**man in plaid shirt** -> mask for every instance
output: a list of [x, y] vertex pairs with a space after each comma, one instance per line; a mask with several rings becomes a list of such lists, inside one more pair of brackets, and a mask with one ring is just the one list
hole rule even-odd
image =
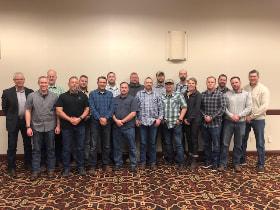
[[[182, 122], [186, 113], [187, 109], [187, 105], [185, 100], [182, 94], [174, 92], [174, 81], [170, 79], [165, 81], [166, 94], [162, 96], [164, 111], [164, 138], [166, 147], [167, 155], [166, 159], [168, 163], [172, 163], [174, 159], [178, 166], [178, 168], [181, 169], [183, 168], [184, 160], [184, 152], [182, 142]], [[176, 149], [176, 157], [174, 158], [174, 152], [172, 139], [174, 138], [174, 145]]]
[[202, 133], [204, 144], [205, 163], [204, 168], [208, 168], [212, 167], [212, 171], [216, 171], [219, 163], [220, 147], [220, 137], [222, 121], [222, 117], [225, 111], [226, 107], [226, 99], [223, 93], [216, 89], [216, 77], [210, 76], [206, 79], [207, 90], [202, 93], [201, 112], [203, 116]]

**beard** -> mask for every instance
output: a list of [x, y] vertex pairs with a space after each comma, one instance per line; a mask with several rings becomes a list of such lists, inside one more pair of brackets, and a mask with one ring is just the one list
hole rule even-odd
[[184, 82], [185, 80], [186, 82], [186, 77], [180, 77], [180, 81]]

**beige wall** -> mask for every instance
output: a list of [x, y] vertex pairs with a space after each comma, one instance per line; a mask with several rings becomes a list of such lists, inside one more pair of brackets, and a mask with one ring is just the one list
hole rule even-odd
[[[95, 87], [96, 77], [111, 71], [115, 71], [118, 77], [118, 81], [127, 80], [130, 72], [135, 71], [139, 72], [142, 80], [147, 76], [154, 76], [156, 71], [163, 70], [169, 78], [177, 79], [178, 69], [187, 68], [190, 75], [198, 78], [200, 91], [205, 88], [204, 81], [207, 75], [217, 75], [222, 72], [229, 76], [238, 75], [247, 83], [247, 72], [253, 68], [258, 69], [261, 73], [261, 81], [271, 89], [271, 101], [270, 108], [280, 108], [280, 102], [279, 91], [276, 92], [279, 74], [278, 69], [280, 65], [280, 25], [280, 2], [276, 0], [238, 0], [234, 1], [220, 0], [162, 0], [146, 1], [127, 0], [109, 1], [86, 0], [80, 1], [62, 0], [58, 1], [50, 0], [46, 1], [26, 0], [0, 0], [0, 30], [1, 52], [0, 66], [1, 76], [0, 91], [12, 85], [12, 74], [16, 71], [23, 71], [26, 76], [26, 85], [36, 89], [36, 81], [38, 76], [46, 73], [48, 68], [55, 68], [58, 72], [58, 83], [66, 88], [67, 78], [71, 75], [88, 74], [90, 81], [90, 89]], [[166, 61], [166, 34], [168, 30], [186, 30], [188, 37], [188, 53], [186, 62], [172, 63]], [[266, 134], [272, 142], [267, 144], [268, 150], [280, 150], [279, 134], [276, 126], [280, 116], [269, 116], [267, 122]], [[3, 116], [0, 120], [0, 154], [6, 153], [7, 139]], [[255, 147], [254, 139], [250, 141], [249, 149], [254, 151]], [[18, 152], [22, 152], [21, 145]]]

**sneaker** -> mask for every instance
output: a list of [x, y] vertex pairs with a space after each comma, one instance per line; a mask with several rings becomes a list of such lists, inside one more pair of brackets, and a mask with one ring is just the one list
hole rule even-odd
[[84, 168], [81, 168], [78, 170], [78, 174], [81, 176], [85, 176], [86, 174], [86, 172]]
[[241, 171], [241, 167], [238, 165], [237, 165], [233, 167], [235, 168], [234, 169], [236, 173], [240, 173]]
[[62, 174], [63, 177], [69, 177], [70, 176], [70, 172], [69, 169], [64, 169], [64, 170]]
[[224, 172], [225, 170], [225, 169], [224, 165], [221, 165], [220, 168], [219, 166], [217, 170], [220, 172]]
[[206, 162], [206, 163], [203, 164], [202, 168], [207, 169], [211, 168], [213, 166], [211, 164]]
[[257, 173], [259, 174], [263, 174], [264, 172], [264, 166], [258, 166], [257, 169]]
[[31, 181], [35, 181], [39, 176], [39, 172], [32, 172], [30, 179]]

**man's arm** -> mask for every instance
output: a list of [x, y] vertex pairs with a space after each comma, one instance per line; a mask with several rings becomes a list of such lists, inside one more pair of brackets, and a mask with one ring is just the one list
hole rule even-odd
[[2, 96], [2, 108], [5, 115], [7, 115], [8, 106], [9, 106], [7, 98], [7, 94], [5, 90], [4, 89]]

